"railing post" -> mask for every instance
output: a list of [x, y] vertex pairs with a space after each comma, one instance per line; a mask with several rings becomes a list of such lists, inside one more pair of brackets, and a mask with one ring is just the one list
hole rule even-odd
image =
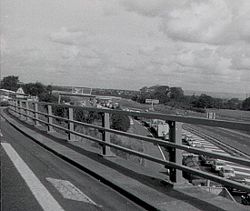
[[34, 108], [35, 120], [35, 126], [39, 126], [40, 125], [38, 119], [39, 121], [39, 114], [37, 113], [38, 111], [38, 103], [35, 102], [34, 104]]
[[52, 123], [53, 125], [53, 119], [50, 115], [52, 115], [52, 106], [50, 105], [48, 105], [47, 109], [47, 113], [49, 116], [48, 117], [48, 123], [47, 132], [53, 132], [54, 131], [53, 128]]
[[[68, 141], [74, 141], [76, 140], [75, 135], [70, 132], [73, 131], [74, 131], [74, 123], [70, 121], [68, 123], [69, 134], [68, 132]], [[69, 107], [68, 110], [68, 118], [69, 120], [73, 120], [73, 108]]]
[[[111, 128], [110, 127], [110, 117], [109, 113], [103, 113], [102, 118], [102, 127], [103, 127], [107, 129]], [[102, 155], [105, 156], [114, 156], [114, 155], [111, 151], [109, 146], [103, 145], [102, 150]], [[102, 136], [102, 138], [103, 142], [110, 143], [110, 133], [106, 131], [103, 131]]]
[[29, 121], [30, 121], [29, 114], [30, 116], [30, 112], [28, 111], [29, 107], [28, 101], [25, 101], [25, 106], [26, 104], [25, 108], [26, 106], [26, 120]]
[[18, 107], [18, 101], [16, 99], [14, 103], [15, 103], [15, 110], [16, 116], [18, 114], [18, 110], [17, 105]]
[[20, 115], [20, 119], [22, 119], [22, 113], [23, 111], [22, 106], [23, 108], [22, 104], [22, 100], [20, 100], [19, 103], [20, 111], [19, 109]]
[[[178, 122], [172, 121], [170, 122], [169, 123], [169, 138], [170, 142], [172, 142], [176, 144], [182, 144], [182, 124]], [[169, 155], [169, 161], [173, 162], [179, 165], [182, 165], [182, 150], [181, 150], [174, 148], [170, 148]], [[184, 183], [184, 179], [182, 175], [182, 171], [174, 168], [170, 168], [170, 180], [175, 183], [179, 184], [183, 184]]]

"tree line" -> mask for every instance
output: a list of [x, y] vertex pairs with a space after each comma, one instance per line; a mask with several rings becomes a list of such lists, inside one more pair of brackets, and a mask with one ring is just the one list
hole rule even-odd
[[[249, 97], [242, 101], [237, 98], [225, 99], [217, 98], [204, 94], [202, 94], [199, 96], [194, 95], [190, 96], [184, 95], [184, 90], [180, 87], [170, 87], [165, 85], [161, 86], [157, 85], [156, 86], [146, 87], [142, 87], [135, 95], [131, 96], [131, 99], [140, 103], [145, 103], [145, 99], [158, 99], [159, 103], [167, 105], [173, 107], [193, 110], [202, 111], [207, 108], [228, 109], [234, 109], [250, 110], [250, 97]], [[20, 82], [18, 76], [11, 75], [3, 78], [1, 82], [1, 88], [10, 90], [15, 91], [21, 86], [26, 94], [34, 96], [38, 96], [39, 101], [50, 102], [57, 102], [57, 97], [51, 93], [53, 88], [51, 85], [45, 85], [39, 82], [31, 83], [24, 83]]]
[[[26, 84], [19, 81], [19, 77], [17, 76], [8, 76], [3, 78], [1, 82], [1, 86], [0, 87], [3, 89], [7, 89], [13, 91], [17, 91], [18, 88], [22, 87], [25, 93], [25, 94], [38, 97], [40, 101], [53, 103], [57, 103], [59, 98], [52, 94], [53, 87], [50, 85], [43, 85], [43, 84], [39, 82], [31, 83], [26, 83]], [[74, 119], [81, 122], [94, 123], [92, 122], [97, 121], [101, 122], [101, 118], [102, 118], [100, 114], [96, 112], [89, 112], [79, 108], [75, 108], [77, 109], [74, 109]], [[130, 123], [129, 119], [127, 116], [119, 114], [112, 114], [111, 117], [111, 128], [114, 129], [123, 131], [127, 131], [129, 129]], [[68, 114], [68, 111], [64, 106], [60, 105], [54, 105], [52, 108], [54, 115], [61, 117], [67, 118]], [[71, 99], [67, 99], [68, 102]], [[65, 99], [67, 98], [69, 97], [65, 97]]]
[[51, 85], [47, 85], [47, 86], [39, 82], [31, 83], [23, 83], [19, 81], [19, 77], [17, 76], [12, 75], [10, 76], [4, 77], [1, 82], [1, 88], [13, 91], [17, 91], [17, 89], [21, 87], [27, 95], [36, 96], [39, 98], [39, 101], [50, 102], [57, 102], [57, 97], [53, 95], [52, 94], [52, 89], [53, 89]]
[[141, 88], [139, 93], [133, 96], [131, 99], [140, 103], [145, 103], [147, 99], [158, 99], [160, 104], [164, 104], [169, 106], [179, 108], [193, 110], [197, 111], [204, 112], [206, 108], [227, 109], [231, 109], [236, 110], [234, 109], [250, 110], [250, 97], [242, 101], [237, 98], [225, 99], [217, 98], [204, 94], [198, 95], [200, 96], [192, 95], [193, 96], [184, 95], [184, 90], [180, 87], [170, 87], [165, 85], [163, 86], [155, 85], [157, 86], [145, 87]]

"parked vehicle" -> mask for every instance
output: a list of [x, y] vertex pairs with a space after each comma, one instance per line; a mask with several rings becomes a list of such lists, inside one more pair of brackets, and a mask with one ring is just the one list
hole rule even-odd
[[219, 176], [221, 176], [227, 178], [235, 177], [235, 173], [233, 168], [229, 166], [223, 166], [219, 171]]
[[216, 160], [213, 161], [211, 168], [212, 170], [217, 172], [221, 170], [220, 169], [226, 165], [224, 161], [216, 159]]
[[250, 205], [250, 193], [248, 193], [241, 196], [241, 203], [245, 205]]

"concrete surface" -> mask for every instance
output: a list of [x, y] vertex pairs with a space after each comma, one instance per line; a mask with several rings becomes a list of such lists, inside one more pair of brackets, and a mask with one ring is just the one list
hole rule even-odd
[[119, 158], [112, 158], [106, 159], [94, 153], [73, 145], [62, 140], [56, 139], [51, 136], [39, 131], [31, 126], [22, 123], [3, 112], [2, 114], [7, 121], [13, 126], [36, 142], [55, 154], [79, 168], [97, 178], [104, 183], [112, 187], [121, 193], [147, 208], [149, 210], [158, 210], [179, 211], [188, 210], [192, 211], [199, 210], [229, 210], [233, 211], [238, 210], [249, 210], [248, 207], [235, 203], [224, 198], [207, 192], [198, 187], [190, 186], [186, 186], [182, 188], [174, 188], [169, 184], [161, 182], [165, 179], [164, 178], [160, 179], [158, 174], [151, 172], [151, 176], [147, 175], [148, 172], [142, 170], [141, 168], [139, 174], [137, 169], [133, 170], [128, 162], [126, 169], [126, 163], [119, 165]]

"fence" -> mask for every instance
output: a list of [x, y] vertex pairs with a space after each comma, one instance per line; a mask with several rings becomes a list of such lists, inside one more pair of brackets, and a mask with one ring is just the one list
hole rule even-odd
[[[69, 141], [73, 139], [75, 135], [79, 136], [98, 143], [102, 146], [102, 152], [103, 156], [107, 156], [111, 155], [110, 148], [114, 148], [163, 165], [170, 169], [170, 180], [174, 183], [183, 183], [182, 171], [195, 175], [232, 187], [248, 192], [250, 192], [250, 186], [245, 185], [237, 182], [214, 175], [210, 173], [195, 169], [182, 165], [182, 152], [183, 150], [188, 152], [220, 159], [241, 164], [243, 165], [250, 166], [250, 160], [243, 158], [224, 155], [212, 152], [205, 151], [204, 150], [182, 145], [182, 123], [196, 124], [233, 129], [246, 130], [250, 131], [250, 123], [215, 120], [191, 117], [187, 117], [172, 115], [167, 115], [156, 113], [140, 112], [142, 113], [117, 110], [96, 108], [92, 107], [81, 107], [66, 105], [63, 107], [68, 111], [66, 117], [55, 116], [52, 111], [52, 106], [58, 106], [58, 104], [53, 104], [38, 102], [32, 102], [26, 101], [14, 100], [10, 102], [9, 111], [13, 112], [20, 116], [24, 120], [32, 120], [35, 125], [43, 124], [47, 126], [47, 131], [50, 132], [56, 128], [65, 131], [68, 135], [68, 139]], [[165, 121], [169, 124], [169, 140], [162, 140], [121, 131], [115, 130], [110, 128], [110, 114], [114, 114], [117, 113], [137, 117], [143, 117], [149, 119], [161, 119]], [[110, 142], [110, 133], [112, 133], [137, 139], [159, 145], [169, 149], [169, 159], [168, 161], [157, 158], [150, 155], [127, 148]], [[102, 117], [102, 126], [87, 123], [74, 120], [73, 115], [74, 109], [81, 109], [88, 111], [101, 113]], [[73, 126], [78, 124], [83, 126], [96, 129], [102, 132], [102, 140], [75, 131]], [[67, 123], [67, 128], [56, 124], [52, 121], [58, 119]], [[43, 108], [43, 112], [38, 109]]]

